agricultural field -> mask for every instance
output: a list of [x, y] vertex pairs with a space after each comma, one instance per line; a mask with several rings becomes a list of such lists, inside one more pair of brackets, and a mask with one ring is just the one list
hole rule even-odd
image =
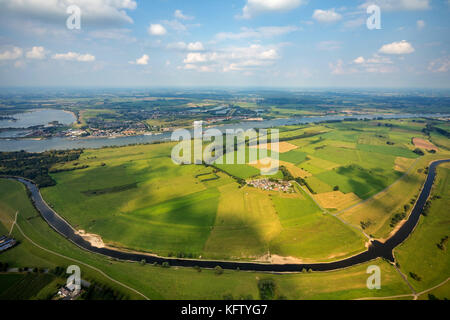
[[[88, 150], [76, 162], [55, 165], [53, 177], [57, 183], [54, 187], [42, 189], [42, 194], [48, 203], [78, 230], [100, 237], [105, 245], [154, 253], [165, 256], [200, 257], [204, 258], [265, 261], [272, 256], [310, 262], [335, 260], [363, 251], [367, 240], [362, 232], [383, 239], [394, 229], [390, 219], [418, 193], [425, 177], [426, 162], [440, 157], [441, 151], [421, 157], [415, 151], [414, 138], [426, 138], [420, 129], [425, 125], [397, 120], [392, 122], [386, 121], [354, 121], [283, 128], [280, 137], [279, 151], [280, 164], [288, 170], [292, 177], [304, 182], [305, 190], [297, 188], [294, 195], [259, 190], [242, 184], [245, 179], [262, 178], [259, 163], [248, 163], [250, 148], [245, 148], [246, 164], [223, 164], [225, 156], [212, 166], [194, 165], [176, 166], [169, 157], [173, 143]], [[407, 188], [408, 194], [403, 193], [393, 197], [392, 193], [401, 188]], [[284, 179], [280, 171], [270, 178]], [[74, 167], [85, 168], [73, 171], [63, 171]], [[386, 200], [381, 207], [379, 199], [384, 196]], [[260, 146], [258, 153], [270, 146]], [[237, 161], [237, 152], [232, 157]]]
[[[193, 268], [164, 268], [160, 266], [144, 265], [138, 263], [120, 262], [84, 251], [63, 238], [50, 228], [34, 209], [27, 197], [24, 186], [16, 182], [0, 179], [0, 187], [10, 189], [10, 195], [0, 194], [0, 215], [3, 221], [11, 221], [17, 209], [21, 210], [17, 221], [20, 229], [16, 226], [13, 231], [13, 236], [20, 241], [20, 245], [0, 256], [0, 262], [7, 263], [13, 268], [31, 267], [52, 269], [59, 266], [64, 268], [73, 264], [80, 264], [83, 279], [106, 284], [131, 299], [223, 299], [231, 296], [235, 299], [261, 299], [257, 284], [262, 280], [272, 280], [276, 288], [276, 298], [293, 299], [354, 299], [368, 297], [379, 297], [406, 294], [410, 293], [406, 284], [392, 266], [381, 259], [365, 264], [338, 271], [323, 273], [305, 273], [280, 275], [226, 270], [219, 276], [212, 270], [205, 269], [200, 272]], [[37, 287], [27, 287], [22, 293], [23, 297], [34, 299], [44, 299], [57, 289], [57, 281], [40, 283], [40, 292], [36, 293]], [[6, 294], [9, 288], [16, 287], [27, 277], [32, 280], [35, 275], [29, 275], [12, 273], [4, 274], [0, 273], [0, 294]], [[367, 275], [366, 270], [368, 266], [374, 264], [382, 268], [382, 290], [368, 290], [366, 286]], [[0, 226], [7, 230], [11, 226], [2, 222]], [[134, 292], [128, 288], [136, 289], [139, 293]]]

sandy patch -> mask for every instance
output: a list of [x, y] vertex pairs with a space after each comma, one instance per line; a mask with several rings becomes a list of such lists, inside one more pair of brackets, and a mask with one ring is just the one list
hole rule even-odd
[[352, 193], [345, 194], [340, 191], [332, 191], [334, 192], [323, 193], [314, 195], [315, 200], [324, 208], [342, 210], [347, 208], [354, 204], [360, 202], [361, 200], [356, 194]]
[[412, 166], [415, 161], [414, 159], [410, 159], [402, 157], [397, 157], [395, 160], [395, 164], [394, 169], [397, 171], [401, 172], [405, 172]]
[[298, 148], [298, 146], [291, 144], [287, 142], [281, 142], [277, 144], [261, 144], [257, 146], [251, 146], [251, 148], [256, 148], [270, 150], [277, 150], [277, 146], [278, 147], [279, 153], [286, 153], [290, 151], [294, 150]]
[[84, 240], [90, 243], [93, 247], [102, 248], [106, 247], [102, 239], [99, 235], [91, 234], [87, 233], [83, 230], [80, 230], [76, 232], [76, 234], [81, 236]]
[[282, 264], [280, 265], [287, 264], [302, 264], [305, 262], [301, 259], [300, 259], [292, 257], [285, 257], [277, 255], [271, 255], [267, 254], [257, 259], [256, 261], [260, 262], [264, 262], [272, 264]]
[[429, 150], [439, 151], [439, 149], [433, 144], [429, 141], [419, 138], [414, 138], [413, 141], [413, 143], [416, 147], [424, 149]]

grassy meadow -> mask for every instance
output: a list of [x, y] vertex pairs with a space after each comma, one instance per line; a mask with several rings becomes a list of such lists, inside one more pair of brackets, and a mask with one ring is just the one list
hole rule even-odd
[[[448, 246], [448, 241], [443, 241], [446, 237], [450, 236], [450, 221], [448, 208], [450, 204], [450, 164], [445, 164], [438, 167], [435, 187], [433, 189], [431, 199], [431, 203], [426, 215], [421, 217], [419, 224], [415, 231], [405, 243], [395, 250], [395, 255], [400, 265], [405, 272], [411, 285], [419, 292], [440, 284], [450, 276], [450, 252]], [[444, 296], [450, 298], [450, 288], [448, 285]], [[418, 275], [418, 278], [412, 276], [412, 274]], [[438, 246], [442, 242], [442, 249]]]
[[[383, 121], [354, 121], [316, 125], [281, 127], [280, 136], [285, 152], [279, 152], [281, 163], [296, 177], [305, 178], [309, 193], [297, 189], [294, 195], [259, 190], [248, 186], [240, 187], [232, 177], [248, 179], [261, 177], [258, 165], [249, 164], [217, 164], [213, 167], [189, 165], [176, 166], [170, 158], [173, 143], [94, 150], [86, 150], [78, 161], [53, 168], [59, 170], [83, 166], [87, 169], [55, 173], [51, 176], [58, 182], [56, 186], [42, 190], [42, 195], [50, 205], [77, 229], [101, 236], [107, 245], [150, 252], [165, 256], [183, 256], [222, 259], [235, 259], [258, 260], [269, 254], [295, 258], [304, 261], [331, 261], [363, 251], [365, 239], [361, 233], [329, 214], [338, 214], [341, 219], [378, 238], [386, 237], [392, 231], [391, 218], [418, 193], [425, 178], [425, 168], [430, 160], [444, 157], [445, 151], [419, 157], [412, 142], [413, 137], [426, 138], [421, 131], [426, 124], [405, 120]], [[312, 199], [313, 196], [329, 213], [323, 212]], [[250, 149], [246, 146], [245, 154], [248, 161]], [[280, 179], [284, 176], [279, 172], [272, 177]]]
[[[105, 284], [132, 299], [142, 299], [143, 297], [106, 277], [99, 272], [100, 270], [113, 279], [141, 292], [147, 297], [154, 300], [169, 299], [222, 299], [232, 297], [236, 299], [259, 299], [258, 281], [271, 278], [275, 283], [277, 296], [289, 299], [353, 299], [365, 297], [378, 297], [405, 294], [409, 294], [409, 289], [392, 266], [381, 260], [334, 272], [289, 274], [281, 275], [226, 270], [222, 275], [216, 275], [213, 270], [204, 269], [200, 272], [192, 268], [163, 268], [159, 266], [143, 265], [136, 263], [120, 262], [81, 250], [51, 229], [35, 210], [27, 198], [25, 187], [16, 181], [0, 180], [0, 187], [9, 190], [8, 194], [0, 192], [0, 227], [4, 231], [11, 226], [5, 221], [12, 221], [16, 210], [19, 209], [18, 224], [27, 237], [26, 239], [16, 226], [13, 231], [13, 236], [21, 242], [18, 246], [0, 255], [0, 261], [12, 267], [32, 267], [53, 269], [58, 266], [65, 268], [70, 265], [77, 264], [81, 267], [82, 278], [91, 282], [94, 281]], [[9, 298], [12, 289], [17, 294], [23, 283], [35, 283], [22, 289], [19, 298], [44, 299], [57, 291], [58, 280], [35, 278], [30, 275], [17, 273], [11, 274], [0, 273], [0, 296], [5, 295]], [[382, 290], [368, 290], [366, 286], [367, 275], [366, 270], [368, 265], [379, 265], [382, 271]]]

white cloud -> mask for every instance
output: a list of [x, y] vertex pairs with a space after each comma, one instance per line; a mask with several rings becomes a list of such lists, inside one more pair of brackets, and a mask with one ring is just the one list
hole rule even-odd
[[187, 46], [187, 50], [192, 51], [204, 51], [204, 48], [202, 43], [200, 42], [192, 42], [194, 43], [189, 43]]
[[361, 56], [357, 58], [353, 61], [355, 64], [364, 64], [365, 62], [365, 58]]
[[261, 27], [254, 29], [245, 27], [241, 28], [241, 32], [236, 33], [228, 32], [224, 32], [216, 34], [215, 39], [219, 41], [226, 40], [237, 40], [251, 38], [269, 38], [279, 36], [293, 32], [299, 30], [299, 28], [295, 26], [268, 26], [266, 27]]
[[137, 5], [136, 1], [132, 0], [0, 0], [0, 12], [10, 15], [14, 15], [26, 19], [35, 19], [47, 23], [60, 23], [65, 21], [68, 16], [66, 12], [67, 8], [71, 5], [75, 5], [79, 6], [82, 12], [82, 24], [99, 25], [118, 25], [126, 23], [133, 23], [132, 18], [128, 16], [126, 10], [132, 10], [136, 9]]
[[426, 25], [426, 22], [423, 20], [418, 20], [416, 24], [417, 24], [417, 28], [420, 30], [424, 29]]
[[348, 64], [341, 60], [339, 60], [335, 63], [330, 63], [330, 67], [333, 74], [338, 75], [353, 74], [358, 73], [381, 73], [381, 74], [394, 72], [399, 70], [394, 65], [393, 61], [388, 57], [382, 56], [375, 54], [369, 58], [365, 58], [362, 56], [358, 57]]
[[146, 54], [145, 54], [140, 58], [139, 58], [134, 61], [130, 62], [130, 64], [143, 65], [148, 65], [148, 64], [150, 57]]
[[194, 18], [194, 17], [183, 14], [184, 13], [180, 10], [176, 10], [174, 13], [174, 17], [181, 20], [193, 20]]
[[313, 14], [313, 19], [314, 19], [320, 23], [334, 23], [342, 19], [342, 15], [336, 12], [335, 11], [334, 9], [326, 10], [316, 9]]
[[298, 7], [306, 2], [305, 0], [247, 0], [246, 4], [242, 11], [242, 15], [241, 17], [245, 19], [249, 19], [256, 15], [260, 13], [273, 11], [278, 12], [288, 11], [294, 9]]
[[370, 0], [359, 7], [363, 8], [367, 8], [369, 6], [374, 4], [380, 6], [381, 10], [392, 11], [408, 11], [423, 10], [430, 9], [430, 4], [431, 0]]
[[201, 63], [205, 62], [209, 60], [212, 60], [213, 58], [212, 56], [208, 54], [196, 53], [188, 53], [186, 57], [183, 62], [186, 64]]
[[403, 40], [399, 42], [394, 42], [390, 44], [383, 45], [380, 49], [379, 52], [385, 54], [400, 55], [413, 53], [415, 50], [411, 44], [405, 40]]
[[22, 49], [17, 47], [13, 47], [11, 50], [7, 50], [2, 52], [0, 52], [0, 61], [3, 60], [15, 60], [23, 56], [23, 51]]
[[148, 29], [149, 34], [151, 35], [158, 36], [162, 36], [166, 34], [167, 34], [167, 29], [166, 31], [165, 27], [160, 24], [151, 24]]
[[278, 50], [274, 47], [268, 47], [257, 44], [246, 47], [231, 47], [218, 51], [203, 53], [194, 52], [188, 53], [184, 61], [184, 65], [182, 69], [199, 71], [203, 72], [218, 71], [226, 72], [237, 71], [243, 71], [245, 72], [255, 68], [272, 65], [279, 57]]
[[450, 57], [445, 57], [441, 58], [431, 61], [428, 67], [428, 69], [430, 72], [439, 73], [445, 73], [450, 71]]
[[91, 62], [95, 61], [96, 57], [90, 54], [81, 54], [73, 52], [67, 52], [69, 53], [57, 54], [53, 55], [52, 58], [56, 60], [74, 61], [83, 62]]
[[44, 59], [46, 56], [46, 52], [44, 48], [45, 47], [36, 47], [36, 46], [26, 53], [26, 57], [29, 59]]

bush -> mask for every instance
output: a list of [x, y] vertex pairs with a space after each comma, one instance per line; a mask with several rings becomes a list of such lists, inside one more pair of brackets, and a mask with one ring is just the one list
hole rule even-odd
[[218, 266], [217, 265], [214, 269], [216, 275], [222, 275], [224, 271], [223, 271], [222, 267]]
[[276, 285], [274, 281], [270, 279], [266, 279], [264, 280], [260, 280], [258, 284], [258, 288], [260, 293], [260, 296], [261, 300], [272, 300], [275, 298], [276, 290]]
[[412, 272], [409, 273], [409, 274], [411, 278], [417, 281], [421, 281], [421, 277], [416, 274]]

